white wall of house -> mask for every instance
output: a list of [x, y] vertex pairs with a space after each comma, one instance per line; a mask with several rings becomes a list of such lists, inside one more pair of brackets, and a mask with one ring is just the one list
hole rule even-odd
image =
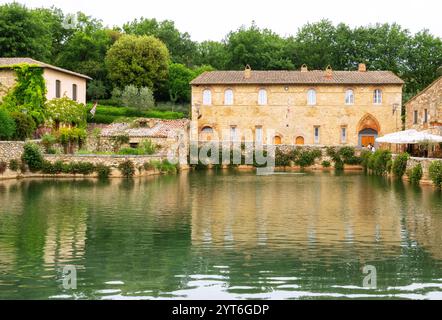
[[47, 92], [47, 99], [50, 100], [57, 97], [56, 86], [56, 81], [59, 80], [60, 82], [60, 97], [66, 96], [71, 99], [73, 99], [73, 85], [75, 84], [77, 88], [77, 97], [76, 101], [82, 103], [86, 104], [86, 85], [87, 79], [73, 75], [55, 70], [47, 68], [45, 67], [43, 76], [46, 82]]

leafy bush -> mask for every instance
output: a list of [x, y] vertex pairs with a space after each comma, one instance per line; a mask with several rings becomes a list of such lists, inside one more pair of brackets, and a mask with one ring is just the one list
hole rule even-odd
[[392, 169], [393, 174], [398, 178], [402, 178], [406, 171], [407, 164], [409, 157], [408, 153], [402, 153], [396, 157], [393, 162]]
[[337, 158], [334, 163], [334, 166], [335, 170], [341, 171], [344, 170], [344, 162], [339, 158]]
[[54, 174], [56, 173], [54, 167], [50, 161], [44, 160], [42, 164], [41, 169], [40, 169], [42, 173], [47, 174]]
[[439, 188], [442, 188], [442, 161], [434, 161], [430, 164], [429, 169], [429, 175], [434, 184]]
[[51, 100], [46, 103], [46, 109], [47, 115], [52, 122], [57, 126], [61, 123], [70, 125], [85, 126], [87, 117], [87, 111], [86, 106], [82, 104], [75, 101], [67, 97], [63, 97], [61, 98], [56, 98]]
[[43, 146], [44, 146], [46, 154], [47, 153], [53, 153], [51, 152], [50, 152], [52, 147], [56, 142], [57, 141], [56, 137], [51, 134], [47, 133], [45, 133], [42, 137], [41, 141]]
[[378, 150], [371, 154], [371, 155], [368, 161], [368, 168], [372, 170], [374, 174], [381, 175], [383, 175], [387, 173], [387, 165], [390, 160], [391, 162], [391, 152], [387, 150]]
[[149, 139], [145, 139], [141, 141], [138, 147], [142, 152], [142, 154], [149, 155], [155, 154], [155, 153], [157, 149], [157, 145], [156, 145]]
[[14, 120], [9, 113], [5, 110], [0, 108], [0, 140], [7, 140], [11, 139], [14, 135], [16, 128], [16, 126]]
[[129, 147], [127, 148], [123, 148], [118, 151], [118, 154], [121, 155], [141, 155], [143, 154], [141, 150], [137, 148], [133, 148]]
[[328, 161], [324, 160], [323, 162], [322, 160], [322, 165], [324, 168], [328, 168], [331, 167], [331, 163]]
[[2, 174], [6, 171], [7, 167], [7, 163], [3, 161], [0, 161], [0, 174]]
[[133, 176], [135, 173], [135, 168], [134, 164], [131, 160], [127, 160], [119, 164], [118, 168], [124, 177], [128, 178], [133, 177]]
[[422, 167], [420, 163], [419, 163], [411, 169], [407, 171], [407, 175], [409, 179], [412, 184], [419, 184], [420, 180], [421, 180], [423, 175], [423, 171]]
[[275, 153], [275, 166], [281, 167], [285, 167], [290, 166], [290, 162], [292, 161], [290, 154], [282, 151], [278, 148], [276, 148]]
[[338, 151], [339, 155], [344, 163], [346, 164], [353, 165], [357, 165], [361, 163], [362, 159], [359, 157], [355, 156], [355, 149], [352, 147], [350, 147], [346, 146], [348, 147], [343, 147]]
[[26, 143], [24, 146], [24, 152], [22, 156], [22, 160], [27, 164], [31, 172], [35, 172], [40, 170], [42, 168], [43, 162], [43, 157], [40, 149], [39, 146], [34, 143]]
[[98, 164], [95, 169], [98, 175], [99, 179], [106, 179], [110, 176], [111, 170], [112, 169], [108, 166], [102, 164]]
[[20, 167], [20, 163], [19, 160], [15, 159], [11, 159], [9, 163], [9, 168], [11, 171], [15, 171], [15, 172], [19, 171]]
[[295, 162], [295, 163], [303, 168], [314, 165], [316, 159], [321, 157], [323, 155], [322, 154], [321, 150], [315, 149], [313, 150], [301, 150]]
[[372, 153], [372, 152], [367, 150], [363, 150], [360, 155], [361, 163], [364, 168], [364, 170], [367, 170], [369, 165], [369, 161], [371, 157]]
[[24, 113], [18, 112], [12, 112], [11, 115], [14, 120], [16, 128], [15, 131], [14, 135], [14, 139], [20, 140], [24, 140], [28, 138], [31, 138], [34, 133], [36, 129], [36, 124], [33, 118], [29, 115]]
[[152, 161], [152, 163], [151, 163], [156, 169], [162, 173], [170, 174], [174, 174], [177, 173], [178, 170], [177, 165], [175, 165], [171, 163], [166, 159], [167, 160], [159, 161]]
[[143, 165], [144, 170], [146, 171], [150, 171], [156, 168], [155, 167], [155, 166], [150, 162], [145, 162]]
[[386, 171], [387, 173], [391, 173], [393, 165], [393, 160], [389, 160], [387, 163], [386, 167]]
[[135, 108], [138, 110], [149, 109], [153, 108], [155, 103], [152, 90], [147, 87], [143, 87], [139, 88], [133, 85], [128, 85], [122, 91], [114, 89], [112, 93], [112, 98], [115, 100], [120, 100], [122, 104], [126, 107], [130, 107]]
[[128, 134], [126, 133], [120, 133], [120, 134], [113, 136], [111, 139], [114, 145], [114, 151], [117, 152], [119, 148], [121, 148], [122, 145], [127, 144], [129, 143], [130, 139]]
[[73, 148], [76, 144], [80, 149], [83, 144], [84, 144], [86, 140], [87, 134], [85, 129], [79, 128], [73, 127], [75, 128], [62, 128], [59, 130], [58, 137], [58, 141], [59, 141], [61, 145], [63, 145], [65, 153], [70, 152], [68, 153], [73, 153]]

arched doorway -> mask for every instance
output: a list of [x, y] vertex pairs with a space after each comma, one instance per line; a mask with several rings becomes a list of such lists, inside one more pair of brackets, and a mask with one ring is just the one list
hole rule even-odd
[[378, 135], [378, 132], [372, 129], [368, 128], [366, 129], [364, 129], [359, 132], [359, 145], [363, 147], [365, 147], [370, 144], [373, 145], [375, 145], [375, 141]]
[[304, 145], [305, 141], [304, 143], [304, 137], [300, 136], [298, 136], [297, 138], [296, 136], [295, 143], [297, 145]]
[[211, 141], [214, 133], [213, 128], [209, 126], [205, 126], [201, 129], [200, 136], [200, 140], [203, 141]]
[[358, 127], [358, 145], [364, 147], [370, 144], [374, 145], [375, 141], [378, 136], [380, 131], [380, 127], [379, 123], [375, 117], [367, 113], [359, 122]]
[[282, 141], [281, 136], [275, 136], [274, 139], [274, 145], [281, 145]]

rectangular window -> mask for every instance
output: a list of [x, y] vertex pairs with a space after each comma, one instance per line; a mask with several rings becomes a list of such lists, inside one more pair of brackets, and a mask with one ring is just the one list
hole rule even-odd
[[261, 126], [257, 126], [255, 130], [255, 140], [256, 144], [261, 145], [263, 142], [263, 131]]
[[314, 127], [314, 143], [317, 144], [318, 144], [320, 139], [319, 138], [319, 128], [320, 130], [319, 126], [315, 126], [317, 127]]
[[341, 143], [346, 143], [347, 141], [347, 128], [345, 127], [341, 127]]
[[418, 122], [418, 111], [416, 110], [414, 111], [413, 124], [417, 124]]
[[230, 140], [233, 142], [237, 141], [237, 127], [235, 126], [231, 126], [230, 133]]
[[428, 111], [426, 108], [424, 111], [424, 123], [427, 123], [428, 121]]
[[72, 100], [77, 101], [77, 86], [78, 85], [74, 84], [72, 86]]
[[56, 89], [55, 87], [56, 98], [61, 98], [61, 82], [60, 80], [56, 80]]

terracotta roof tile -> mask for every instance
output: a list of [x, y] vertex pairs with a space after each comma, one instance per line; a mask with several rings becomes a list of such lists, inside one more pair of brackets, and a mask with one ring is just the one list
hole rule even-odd
[[191, 82], [192, 85], [227, 84], [316, 84], [395, 84], [400, 85], [404, 83], [403, 80], [390, 71], [368, 71], [364, 72], [354, 71], [332, 71], [332, 77], [327, 77], [325, 71], [317, 70], [308, 72], [294, 71], [252, 71], [250, 78], [244, 78], [244, 71], [213, 71], [203, 73]]
[[73, 75], [91, 80], [89, 76], [85, 75], [65, 69], [58, 67], [42, 62], [29, 58], [22, 58], [16, 57], [14, 58], [0, 58], [0, 67], [6, 67], [24, 63], [33, 65], [37, 65], [44, 68], [47, 68], [55, 70]]

